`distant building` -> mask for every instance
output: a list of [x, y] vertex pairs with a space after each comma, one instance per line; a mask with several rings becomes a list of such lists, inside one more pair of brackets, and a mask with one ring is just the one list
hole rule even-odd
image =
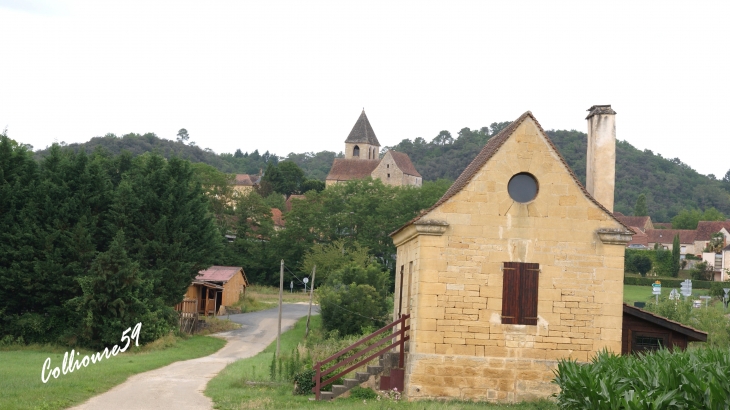
[[420, 187], [422, 183], [422, 177], [415, 168], [407, 154], [388, 150], [381, 160], [380, 155], [380, 145], [366, 115], [363, 110], [352, 130], [345, 141], [345, 158], [338, 158], [334, 160], [332, 167], [326, 179], [326, 187], [341, 182], [370, 177], [381, 180], [384, 184], [399, 186], [411, 185]]
[[252, 191], [259, 185], [261, 178], [261, 172], [257, 175], [251, 174], [236, 174], [233, 183], [233, 187], [237, 194], [244, 194]]

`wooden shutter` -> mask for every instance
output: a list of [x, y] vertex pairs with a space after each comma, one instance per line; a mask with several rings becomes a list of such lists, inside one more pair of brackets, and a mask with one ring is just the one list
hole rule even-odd
[[531, 263], [505, 262], [503, 265], [503, 287], [502, 310], [502, 324], [516, 324], [537, 325], [537, 309], [539, 274], [539, 264]]
[[502, 309], [502, 324], [517, 324], [520, 311], [519, 307], [520, 303], [519, 297], [520, 277], [520, 263], [510, 262], [505, 262], [503, 265], [503, 286]]
[[517, 323], [529, 325], [537, 325], [538, 288], [539, 274], [539, 264], [531, 263], [520, 263], [520, 315]]

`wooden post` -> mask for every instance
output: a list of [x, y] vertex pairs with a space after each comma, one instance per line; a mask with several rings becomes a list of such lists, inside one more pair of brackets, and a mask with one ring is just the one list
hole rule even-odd
[[310, 289], [310, 297], [308, 313], [305, 332], [305, 338], [308, 336], [312, 305], [313, 295], [314, 282], [316, 273], [316, 265], [314, 265], [313, 268], [312, 275], [312, 279]]
[[399, 300], [398, 317], [401, 317], [402, 313], [402, 305], [403, 287], [404, 267], [403, 265], [401, 266], [400, 277], [399, 296]]
[[280, 279], [279, 304], [278, 325], [277, 342], [276, 353], [276, 357], [279, 358], [280, 348], [281, 324], [282, 320], [282, 306], [283, 290], [284, 268], [284, 261], [282, 258], [280, 265]]

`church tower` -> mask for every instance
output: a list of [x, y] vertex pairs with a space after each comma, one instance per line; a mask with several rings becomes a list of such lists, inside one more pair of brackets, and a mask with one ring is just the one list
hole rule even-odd
[[345, 159], [354, 159], [375, 160], [379, 160], [379, 151], [380, 145], [365, 113], [364, 108], [361, 114], [345, 142]]

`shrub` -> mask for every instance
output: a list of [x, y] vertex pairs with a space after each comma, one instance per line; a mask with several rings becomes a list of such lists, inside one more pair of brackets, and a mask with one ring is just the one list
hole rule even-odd
[[350, 390], [350, 397], [358, 399], [366, 400], [370, 399], [371, 400], [375, 399], [379, 396], [375, 391], [369, 388], [364, 388], [358, 386]]
[[645, 277], [647, 273], [652, 269], [653, 262], [648, 256], [642, 254], [638, 255], [635, 255], [632, 260], [633, 264], [642, 277]]
[[307, 395], [312, 393], [312, 388], [316, 385], [313, 379], [316, 373], [313, 369], [308, 369], [295, 374], [293, 378], [295, 383], [294, 388], [294, 394], [299, 395]]
[[682, 408], [727, 409], [727, 399], [730, 395], [730, 376], [726, 371], [730, 365], [730, 351], [726, 349], [707, 348], [673, 352], [662, 350], [645, 354], [620, 356], [605, 351], [600, 353], [589, 364], [582, 364], [569, 360], [559, 361], [553, 382], [559, 385], [561, 391], [556, 395], [559, 409], [647, 409]]

